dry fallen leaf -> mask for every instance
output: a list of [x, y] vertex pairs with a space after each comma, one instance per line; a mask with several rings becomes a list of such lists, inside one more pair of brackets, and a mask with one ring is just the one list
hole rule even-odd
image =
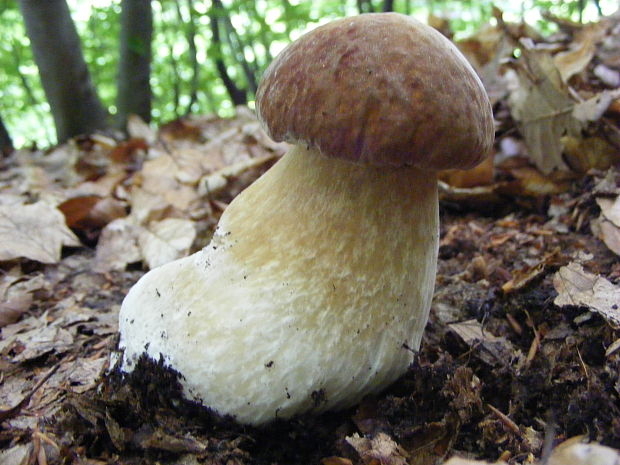
[[33, 298], [31, 293], [23, 293], [3, 301], [0, 299], [0, 328], [2, 328], [19, 320], [19, 319], [29, 308], [32, 303]]
[[598, 197], [596, 201], [601, 210], [601, 215], [615, 225], [615, 226], [620, 227], [620, 195], [613, 200], [609, 198], [605, 197]]
[[149, 268], [154, 268], [187, 255], [192, 244], [196, 236], [196, 230], [194, 222], [187, 220], [173, 218], [169, 218], [161, 221], [149, 223], [148, 229], [143, 229], [139, 236], [138, 242], [144, 259]]
[[556, 249], [546, 254], [545, 255], [542, 260], [533, 265], [527, 266], [512, 273], [512, 278], [501, 286], [504, 293], [509, 293], [514, 292], [525, 287], [541, 276], [549, 266], [556, 266], [567, 262], [560, 249]]
[[607, 220], [602, 215], [597, 219], [593, 220], [591, 223], [591, 228], [594, 235], [603, 241], [608, 248], [617, 255], [620, 255], [620, 228], [611, 222]]
[[507, 183], [503, 185], [498, 185], [497, 189], [499, 192], [514, 196], [516, 195], [521, 196], [538, 197], [542, 196], [562, 193], [569, 189], [571, 174], [563, 171], [558, 171], [545, 175], [533, 166], [520, 166], [516, 163], [514, 164], [518, 165], [513, 167], [507, 166], [501, 168], [514, 177], [515, 181]]
[[588, 137], [580, 138], [565, 136], [560, 139], [564, 147], [564, 155], [567, 163], [573, 171], [580, 173], [586, 173], [591, 169], [604, 170], [608, 169], [619, 157], [618, 150], [603, 138], [599, 137]]
[[562, 136], [579, 137], [582, 125], [572, 114], [575, 103], [564, 84], [549, 52], [544, 50], [539, 50], [528, 40], [521, 40], [522, 55], [517, 67], [519, 85], [512, 89], [510, 97], [511, 112], [528, 147], [530, 158], [543, 173], [547, 174], [556, 169], [565, 170], [569, 169], [562, 158], [563, 147], [560, 140]]
[[457, 46], [476, 70], [483, 83], [492, 105], [504, 98], [508, 92], [507, 83], [500, 68], [504, 60], [508, 59], [513, 53], [513, 47], [505, 33], [500, 27], [487, 24], [473, 35], [465, 39], [455, 42]]
[[74, 339], [73, 335], [65, 329], [58, 326], [46, 326], [35, 328], [25, 332], [19, 333], [4, 340], [0, 341], [0, 351], [12, 348], [17, 354], [11, 357], [11, 361], [16, 363], [33, 360], [48, 353], [53, 352], [60, 354], [69, 350], [73, 347]]
[[571, 77], [584, 71], [594, 56], [596, 49], [596, 44], [600, 41], [604, 34], [605, 30], [600, 23], [591, 23], [578, 30], [573, 41], [570, 45], [569, 50], [561, 52], [554, 56], [554, 62], [559, 71], [564, 83], [567, 83]]
[[620, 89], [608, 90], [603, 91], [588, 99], [575, 105], [572, 111], [572, 115], [578, 120], [583, 123], [596, 121], [602, 117], [614, 100], [620, 98]]
[[16, 465], [27, 464], [36, 462], [36, 458], [32, 456], [33, 448], [32, 443], [27, 443], [23, 444], [19, 444], [0, 451], [0, 463], [10, 465]]
[[79, 358], [75, 360], [71, 360], [66, 363], [65, 371], [60, 378], [69, 385], [69, 390], [78, 393], [83, 393], [95, 387], [100, 376], [108, 360], [104, 355], [103, 357], [92, 359]]
[[134, 114], [130, 114], [128, 118], [127, 125], [127, 131], [131, 138], [138, 139], [142, 139], [146, 141], [150, 144], [154, 144], [157, 140], [157, 136], [151, 127], [138, 116]]
[[484, 330], [480, 322], [474, 319], [450, 324], [447, 326], [453, 331], [469, 346], [477, 349], [476, 353], [479, 358], [490, 366], [494, 366], [504, 363], [508, 365], [512, 364], [509, 360], [516, 361], [522, 357], [522, 354], [518, 348], [515, 348], [509, 340], [502, 336], [496, 336]]
[[563, 267], [554, 275], [553, 283], [558, 295], [553, 302], [559, 306], [582, 306], [587, 307], [592, 311], [599, 314], [610, 323], [615, 326], [620, 326], [620, 288], [604, 278], [585, 271], [580, 264], [573, 262]]
[[601, 239], [609, 249], [617, 255], [620, 255], [620, 195], [614, 199], [607, 197], [597, 197], [596, 201], [602, 212], [597, 220], [592, 221], [591, 226], [593, 234]]
[[481, 164], [472, 169], [466, 170], [444, 170], [439, 173], [439, 179], [454, 187], [461, 188], [471, 188], [479, 186], [483, 186], [491, 184], [493, 180], [494, 170], [494, 156], [489, 156]]
[[113, 221], [104, 227], [100, 235], [96, 250], [94, 270], [100, 272], [104, 272], [112, 270], [123, 270], [128, 264], [138, 262], [143, 259], [138, 244], [138, 239], [141, 228], [130, 218], [121, 218]]
[[238, 177], [249, 170], [255, 169], [273, 160], [277, 156], [274, 154], [270, 154], [265, 156], [255, 158], [245, 159], [228, 166], [209, 174], [202, 178], [199, 184], [199, 193], [202, 195], [213, 195], [219, 193], [227, 187], [230, 178]]
[[94, 195], [70, 198], [57, 207], [65, 216], [67, 225], [72, 229], [83, 230], [87, 230], [101, 228], [113, 220], [119, 218], [126, 216], [125, 203], [109, 197], [102, 198]]
[[80, 246], [79, 240], [66, 225], [64, 216], [58, 209], [43, 202], [39, 202], [31, 205], [22, 205], [0, 206], [0, 260], [10, 260], [22, 257], [48, 264], [57, 263], [60, 258], [62, 246]]
[[357, 434], [345, 438], [346, 442], [352, 446], [359, 455], [363, 463], [369, 465], [407, 465], [407, 454], [391, 437], [384, 433], [379, 433], [372, 438], [362, 437]]

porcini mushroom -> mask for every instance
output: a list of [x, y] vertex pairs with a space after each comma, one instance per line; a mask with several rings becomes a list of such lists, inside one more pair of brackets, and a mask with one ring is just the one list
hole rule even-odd
[[473, 167], [487, 155], [494, 137], [491, 107], [480, 80], [456, 47], [435, 30], [406, 16], [391, 13], [365, 15], [339, 20], [313, 30], [286, 48], [267, 69], [258, 90], [256, 105], [259, 118], [272, 138], [295, 144], [271, 169], [233, 200], [221, 217], [211, 243], [198, 253], [149, 271], [129, 292], [120, 310], [120, 348], [124, 349], [123, 370], [131, 371], [142, 354], [179, 372], [185, 395], [222, 414], [231, 414], [241, 423], [259, 424], [308, 411], [344, 408], [389, 385], [405, 372], [419, 346], [428, 315], [435, 281], [438, 239], [437, 169]]

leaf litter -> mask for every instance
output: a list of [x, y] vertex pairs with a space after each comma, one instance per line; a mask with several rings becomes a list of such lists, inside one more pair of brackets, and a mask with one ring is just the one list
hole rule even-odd
[[620, 280], [619, 174], [614, 167], [620, 159], [620, 106], [619, 17], [609, 17], [591, 25], [578, 25], [554, 18], [561, 32], [545, 39], [526, 25], [505, 23], [496, 9], [497, 23], [458, 44], [479, 71], [494, 105], [497, 134], [495, 155], [476, 171], [442, 173], [440, 188], [442, 220], [436, 292], [423, 344], [408, 372], [390, 388], [346, 411], [304, 416], [258, 428], [241, 426], [183, 399], [176, 375], [157, 363], [147, 363], [124, 379], [115, 368], [118, 310], [125, 293], [146, 270], [195, 251], [207, 244], [222, 211], [234, 196], [270, 166], [287, 148], [268, 139], [249, 110], [240, 107], [236, 118], [187, 117], [154, 129], [137, 118], [129, 118], [129, 140], [119, 141], [104, 135], [82, 136], [49, 151], [20, 151], [4, 160], [0, 188], [0, 231], [3, 247], [0, 259], [0, 463], [20, 463], [319, 464], [327, 465], [478, 464], [485, 463], [579, 465], [588, 463], [617, 464], [620, 439], [620, 342], [617, 305]]

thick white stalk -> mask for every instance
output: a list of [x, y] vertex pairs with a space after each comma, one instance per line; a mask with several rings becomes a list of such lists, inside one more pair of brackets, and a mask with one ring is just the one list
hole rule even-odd
[[312, 409], [319, 411], [350, 406], [366, 395], [384, 388], [405, 371], [419, 345], [427, 318], [434, 286], [438, 237], [438, 216], [436, 174], [411, 168], [376, 168], [325, 157], [317, 153], [296, 147], [231, 203], [222, 216], [212, 243], [198, 253], [151, 271], [134, 286], [123, 303], [120, 317], [121, 347], [125, 348], [124, 369], [130, 371], [138, 356], [145, 352], [155, 361], [162, 355], [167, 365], [181, 373], [186, 394], [219, 412], [234, 415], [240, 422], [259, 424], [277, 417], [287, 417]]

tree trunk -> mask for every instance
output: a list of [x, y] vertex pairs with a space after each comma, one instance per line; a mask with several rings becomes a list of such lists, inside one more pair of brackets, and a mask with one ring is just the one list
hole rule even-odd
[[[173, 94], [174, 114], [176, 118], [180, 118], [181, 80], [178, 61], [174, 55], [174, 45], [177, 35], [177, 28], [176, 21], [171, 28], [167, 21], [162, 21], [160, 27], [167, 50], [164, 54], [167, 58], [168, 66], [165, 67], [167, 77], [165, 78], [170, 80]], [[166, 0], [159, 0], [161, 12], [165, 11], [166, 4]]]
[[117, 104], [118, 111], [117, 120], [118, 125], [121, 129], [125, 129], [129, 114], [136, 114], [149, 123], [151, 116], [151, 95], [150, 78], [151, 44], [153, 26], [151, 0], [122, 0], [121, 7], [120, 57], [119, 66]]
[[6, 156], [13, 152], [13, 145], [12, 140], [4, 123], [0, 115], [0, 156]]
[[193, 0], [186, 0], [189, 17], [187, 21], [183, 18], [181, 9], [180, 0], [176, 0], [175, 5], [179, 24], [187, 22], [185, 29], [185, 34], [188, 45], [188, 56], [192, 71], [192, 75], [190, 81], [190, 87], [189, 92], [190, 96], [190, 100], [186, 107], [185, 114], [190, 114], [192, 111], [192, 107], [196, 104], [198, 96], [199, 76], [200, 68], [197, 55], [196, 36], [196, 21]]
[[384, 12], [390, 12], [394, 11], [394, 0], [384, 0], [382, 10]]
[[35, 61], [38, 67], [43, 87], [54, 119], [58, 141], [62, 142], [71, 137], [81, 134], [87, 134], [106, 127], [106, 113], [98, 98], [82, 54], [80, 40], [65, 0], [19, 0], [19, 4], [31, 44]]
[[[243, 71], [249, 88], [252, 93], [256, 93], [257, 87], [256, 76], [245, 58], [244, 51], [245, 44], [241, 40], [229, 17], [228, 16], [223, 19], [226, 32], [227, 42], [232, 52], [233, 57]], [[215, 0], [213, 1], [217, 2], [220, 0]]]
[[214, 61], [219, 75], [222, 80], [234, 106], [247, 104], [247, 98], [246, 91], [239, 88], [229, 75], [226, 65], [223, 59], [222, 47], [218, 17], [218, 11], [212, 6], [209, 14], [213, 45], [215, 52]]

